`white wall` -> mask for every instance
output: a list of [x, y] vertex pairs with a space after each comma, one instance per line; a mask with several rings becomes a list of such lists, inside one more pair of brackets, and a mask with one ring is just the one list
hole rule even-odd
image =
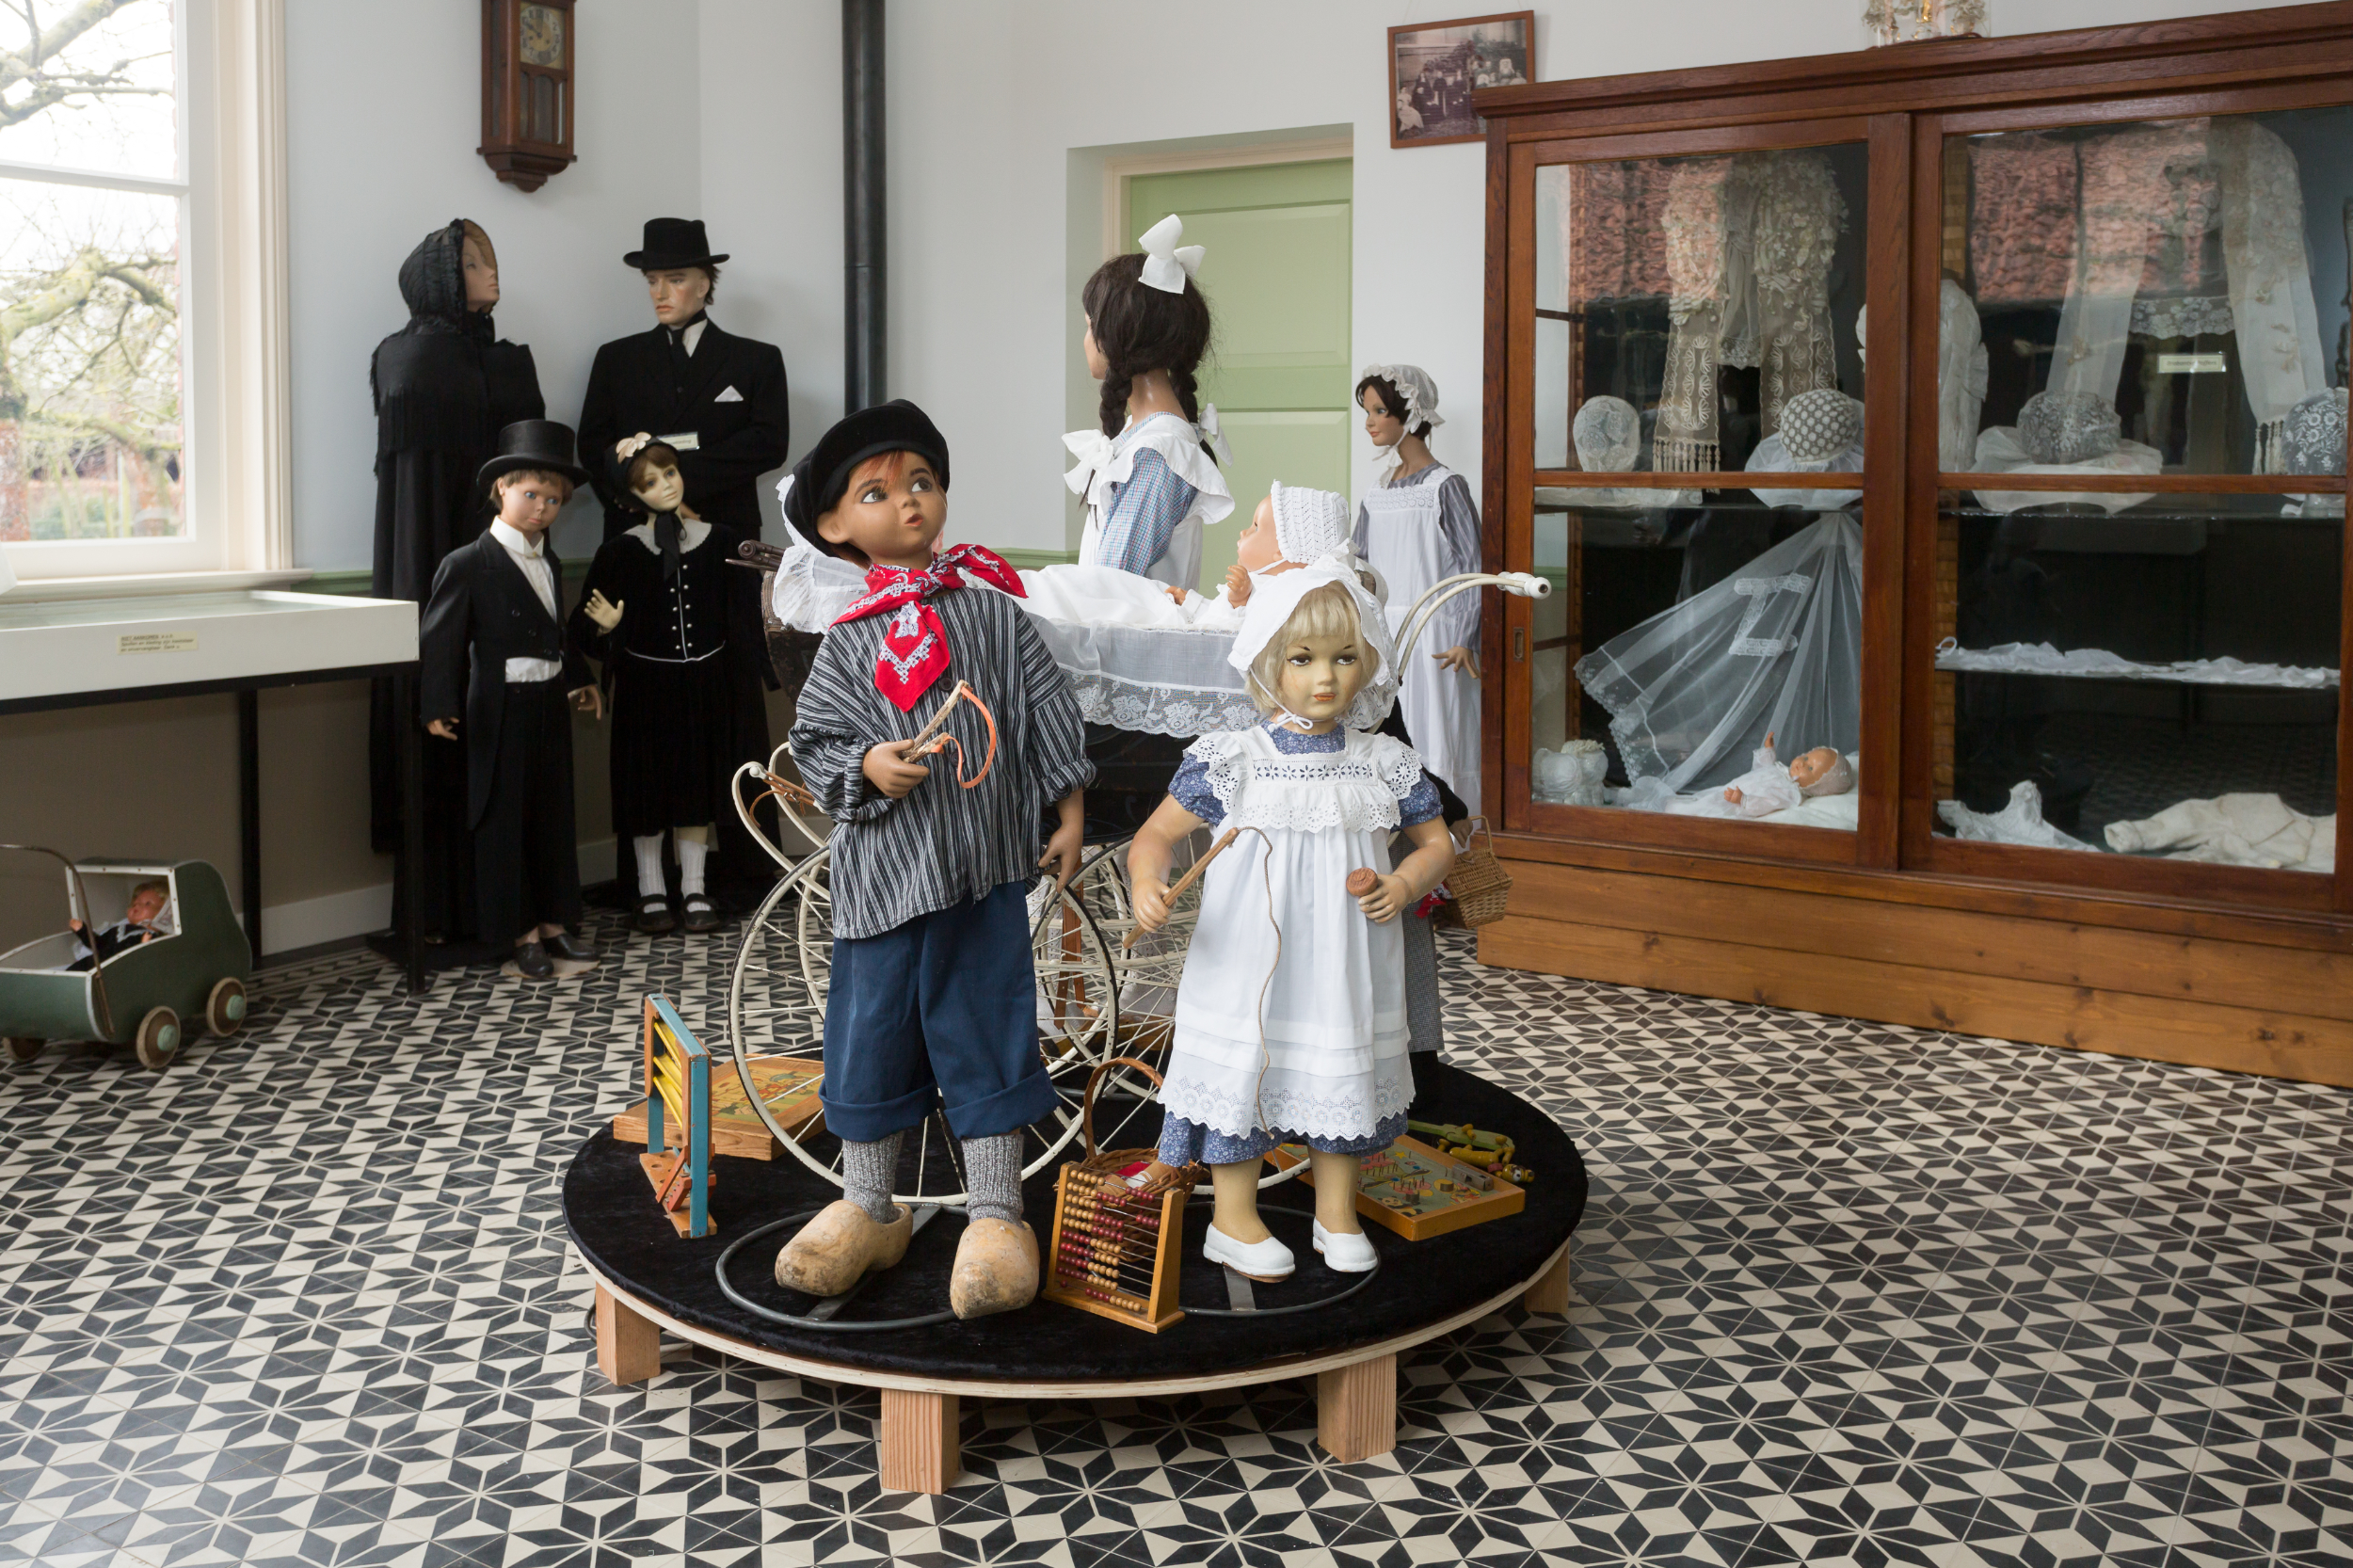
[[[286, 24], [296, 564], [321, 569], [364, 567], [372, 560], [375, 434], [366, 374], [374, 344], [408, 320], [396, 281], [400, 263], [427, 232], [461, 216], [481, 224], [495, 243], [502, 272], [501, 335], [533, 347], [551, 418], [576, 424], [589, 364], [600, 343], [652, 324], [642, 279], [620, 264], [650, 216], [697, 216], [703, 187], [697, 91], [699, 16], [695, 0], [579, 0], [576, 53], [577, 162], [530, 195], [500, 183], [480, 157], [480, 0], [402, 0], [396, 5], [360, 5], [348, 0], [289, 0]], [[564, 554], [586, 554], [601, 534], [584, 503], [576, 503], [556, 534]]]
[[[1363, 0], [1194, 0], [1176, 8], [1133, 0], [1029, 0], [1023, 4], [892, 0], [888, 42], [890, 262], [889, 391], [925, 405], [955, 452], [952, 536], [1030, 549], [1064, 547], [1061, 434], [1067, 423], [1064, 381], [1077, 284], [1065, 232], [1072, 149], [1350, 124], [1355, 128], [1353, 358], [1417, 361], [1434, 376], [1449, 423], [1434, 443], [1442, 459], [1478, 483], [1484, 236], [1483, 147], [1472, 144], [1392, 152], [1386, 138], [1385, 27], [1477, 11], [1457, 3], [1367, 5]], [[775, 294], [771, 325], [794, 374], [796, 453], [840, 410], [840, 315], [839, 8], [833, 0], [704, 0], [703, 63], [706, 216], [763, 254], [739, 267]], [[1538, 75], [1557, 79], [1858, 49], [1865, 41], [1856, 0], [1678, 0], [1673, 6], [1586, 4], [1538, 5]], [[1993, 0], [1994, 31], [2009, 34], [2254, 8], [2212, 0]], [[1357, 436], [1357, 485], [1369, 482], [1369, 446]], [[1214, 300], [1215, 256], [1201, 275]]]

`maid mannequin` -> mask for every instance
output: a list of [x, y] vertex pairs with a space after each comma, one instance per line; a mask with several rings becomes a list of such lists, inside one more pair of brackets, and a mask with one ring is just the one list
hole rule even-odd
[[1218, 464], [1228, 456], [1211, 408], [1200, 406], [1193, 376], [1211, 338], [1209, 305], [1193, 280], [1205, 252], [1200, 246], [1180, 247], [1182, 221], [1172, 214], [1141, 236], [1142, 252], [1113, 257], [1091, 275], [1080, 295], [1087, 328], [1083, 345], [1091, 376], [1102, 382], [1099, 430], [1071, 432], [1064, 442], [1078, 460], [1064, 481], [1088, 505], [1077, 564], [1119, 568], [1185, 590], [1198, 585], [1204, 525], [1225, 519], [1235, 505]]
[[[1368, 366], [1355, 389], [1384, 482], [1360, 504], [1355, 534], [1355, 550], [1386, 584], [1391, 631], [1399, 631], [1420, 595], [1443, 578], [1481, 569], [1481, 520], [1465, 481], [1434, 460], [1425, 439], [1443, 420], [1436, 412], [1438, 391], [1426, 373], [1413, 365]], [[1465, 593], [1437, 609], [1428, 631], [1438, 652], [1418, 655], [1402, 674], [1400, 705], [1428, 767], [1476, 810], [1481, 798], [1480, 675], [1474, 651], [1480, 638], [1481, 595]]]
[[[642, 933], [710, 932], [721, 922], [707, 888], [706, 867], [734, 767], [767, 750], [756, 581], [726, 565], [740, 540], [734, 531], [704, 521], [684, 504], [685, 482], [675, 449], [641, 432], [618, 442], [613, 454], [611, 491], [628, 497], [640, 521], [604, 542], [593, 560], [568, 630], [575, 648], [600, 661], [613, 709], [610, 780], [615, 831], [634, 852], [638, 892], [633, 921]], [[663, 851], [664, 831], [675, 840], [680, 874], [679, 911], [671, 907]]]
[[[1209, 1164], [1217, 1199], [1203, 1255], [1258, 1280], [1286, 1278], [1296, 1260], [1257, 1214], [1256, 1185], [1263, 1154], [1284, 1141], [1305, 1141], [1316, 1178], [1315, 1248], [1333, 1270], [1362, 1272], [1376, 1262], [1353, 1208], [1361, 1156], [1387, 1146], [1401, 1132], [1412, 1090], [1400, 917], [1444, 879], [1454, 860], [1435, 790], [1410, 746], [1371, 731], [1394, 698], [1385, 617], [1345, 552], [1257, 582], [1231, 652], [1267, 722], [1196, 741], [1128, 855], [1139, 925], [1156, 931], [1168, 920], [1167, 876], [1176, 843], [1205, 824], [1244, 829], [1209, 865], [1177, 999], [1158, 1159], [1166, 1165]], [[1389, 864], [1389, 836], [1402, 828], [1413, 849], [1361, 897], [1349, 893], [1351, 872]]]

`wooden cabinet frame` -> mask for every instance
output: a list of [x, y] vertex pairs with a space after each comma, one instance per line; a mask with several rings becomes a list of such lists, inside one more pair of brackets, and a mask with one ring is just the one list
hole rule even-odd
[[[1933, 833], [1934, 576], [1940, 495], [1973, 485], [1937, 469], [1936, 344], [1946, 137], [1987, 132], [2353, 104], [2353, 6], [2324, 4], [1999, 40], [1939, 40], [1849, 55], [1492, 89], [1477, 98], [1488, 124], [1484, 536], [1491, 564], [1525, 568], [1534, 549], [1533, 488], [1579, 477], [1534, 469], [1536, 171], [1541, 166], [1863, 142], [1869, 155], [1863, 253], [1872, 336], [1865, 420], [1863, 696], [1859, 827], [1854, 834], [1539, 804], [1529, 791], [1533, 606], [1490, 595], [1483, 647], [1486, 799], [1500, 851], [1526, 867], [1511, 917], [1482, 936], [1482, 958], [1598, 978], [2353, 1084], [2353, 845], [2340, 839], [2334, 876], [1963, 842]], [[2284, 494], [2343, 489], [2343, 482], [2275, 475], [2159, 475], [2005, 488]], [[2339, 683], [2339, 815], [2353, 789], [2353, 687]], [[2344, 561], [2343, 664], [2353, 667], [2353, 538]], [[1694, 475], [1613, 475], [1610, 484], [1690, 488]], [[1741, 474], [1740, 488], [1769, 488], [1771, 476]], [[2221, 976], [2267, 975], [2253, 990]], [[1811, 934], [1785, 931], [1801, 907]]]

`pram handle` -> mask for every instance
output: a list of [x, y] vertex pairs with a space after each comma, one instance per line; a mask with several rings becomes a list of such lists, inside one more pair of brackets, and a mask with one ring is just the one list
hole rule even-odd
[[84, 925], [92, 955], [90, 973], [97, 1020], [103, 1032], [110, 1038], [116, 1032], [111, 1008], [106, 997], [103, 973], [104, 966], [97, 956], [96, 933], [91, 927], [91, 910], [78, 869], [70, 858], [51, 848], [0, 842], [0, 850], [45, 855], [56, 859], [65, 867], [74, 906]]
[[1436, 582], [1415, 601], [1401, 628], [1398, 647], [1398, 660], [1401, 666], [1406, 664], [1419, 636], [1439, 607], [1458, 594], [1484, 587], [1494, 587], [1517, 597], [1539, 599], [1549, 596], [1552, 587], [1549, 580], [1529, 572], [1463, 573]]

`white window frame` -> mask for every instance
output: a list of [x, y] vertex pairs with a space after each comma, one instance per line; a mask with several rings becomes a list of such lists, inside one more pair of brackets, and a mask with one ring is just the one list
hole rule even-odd
[[0, 161], [0, 177], [175, 196], [181, 200], [180, 286], [184, 532], [172, 538], [7, 542], [8, 564], [24, 584], [86, 582], [142, 587], [225, 585], [292, 579], [291, 438], [283, 0], [178, 0], [178, 112], [182, 151], [181, 179], [153, 179]]

